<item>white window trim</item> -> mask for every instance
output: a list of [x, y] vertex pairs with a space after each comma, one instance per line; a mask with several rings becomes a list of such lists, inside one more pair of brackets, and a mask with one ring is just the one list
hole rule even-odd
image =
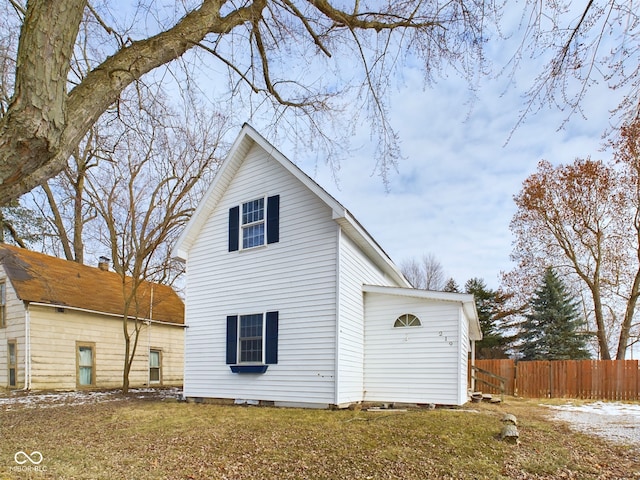
[[7, 326], [7, 322], [6, 315], [7, 311], [6, 304], [7, 301], [6, 296], [7, 291], [6, 287], [6, 283], [3, 279], [0, 283], [0, 328], [3, 328]]
[[[160, 348], [149, 348], [149, 384], [157, 385], [161, 385], [163, 382], [162, 361], [163, 353]], [[151, 380], [151, 354], [153, 351], [158, 353], [159, 366], [158, 364], [159, 380]]]
[[[13, 389], [17, 388], [18, 382], [18, 343], [16, 339], [9, 339], [7, 342], [7, 384], [8, 388]], [[14, 346], [13, 347], [14, 359], [14, 363], [11, 363], [10, 349], [10, 345]], [[11, 384], [10, 379], [10, 372], [12, 368], [14, 371], [14, 382], [15, 383]]]
[[[240, 314], [238, 315], [237, 338], [237, 351], [236, 365], [265, 365], [266, 341], [266, 312], [259, 312], [255, 313]], [[262, 315], [261, 346], [261, 361], [241, 361], [242, 354], [240, 337], [241, 333], [242, 317], [251, 316], [255, 315]]]
[[[394, 322], [393, 327], [394, 328], [417, 328], [422, 327], [422, 320], [416, 315], [412, 313], [403, 313], [398, 316]], [[418, 325], [410, 325], [406, 324], [396, 325], [396, 324], [401, 318], [405, 317], [409, 317], [409, 316], [413, 317], [412, 320], [415, 319], [418, 321]]]
[[[238, 249], [239, 251], [248, 250], [265, 247], [267, 244], [267, 206], [268, 198], [266, 194], [241, 203], [240, 205], [239, 220], [239, 236]], [[245, 224], [243, 222], [244, 205], [262, 199], [263, 203], [263, 217], [261, 220], [255, 221]], [[244, 247], [244, 232], [245, 228], [255, 226], [260, 224], [264, 224], [263, 235], [263, 240], [261, 244], [248, 247]]]

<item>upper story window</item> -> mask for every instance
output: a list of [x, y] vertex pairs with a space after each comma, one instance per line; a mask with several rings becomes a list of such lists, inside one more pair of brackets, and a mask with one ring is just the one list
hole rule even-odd
[[229, 209], [228, 248], [230, 252], [262, 246], [279, 242], [279, 216], [280, 196], [276, 195], [252, 200]]
[[261, 198], [242, 204], [242, 219], [241, 223], [242, 237], [242, 249], [265, 245], [265, 221], [264, 198]]
[[412, 314], [404, 314], [399, 316], [396, 320], [394, 324], [394, 328], [397, 327], [408, 327], [421, 326], [421, 322], [419, 318]]

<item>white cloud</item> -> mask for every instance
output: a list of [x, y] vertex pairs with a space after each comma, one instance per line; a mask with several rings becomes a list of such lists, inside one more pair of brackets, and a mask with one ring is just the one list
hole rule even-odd
[[[546, 159], [554, 163], [568, 163], [579, 157], [601, 157], [601, 135], [609, 124], [608, 110], [618, 104], [606, 88], [591, 93], [584, 105], [586, 118], [576, 115], [561, 129], [567, 113], [555, 110], [544, 110], [530, 116], [517, 128], [524, 100], [517, 91], [497, 82], [486, 81], [475, 102], [469, 105], [465, 81], [458, 79], [443, 80], [432, 89], [423, 90], [419, 71], [404, 71], [405, 86], [392, 99], [392, 122], [401, 138], [404, 158], [392, 176], [388, 193], [380, 177], [371, 174], [374, 165], [367, 135], [362, 135], [363, 144], [357, 155], [343, 160], [339, 176], [341, 189], [336, 188], [326, 167], [318, 167], [315, 179], [350, 210], [396, 262], [433, 253], [443, 265], [445, 272], [461, 285], [472, 277], [484, 278], [490, 287], [500, 286], [500, 272], [513, 268], [509, 260], [512, 240], [509, 224], [515, 211], [513, 200], [527, 176], [534, 172], [540, 159]], [[302, 167], [309, 172], [314, 170], [303, 163]]]

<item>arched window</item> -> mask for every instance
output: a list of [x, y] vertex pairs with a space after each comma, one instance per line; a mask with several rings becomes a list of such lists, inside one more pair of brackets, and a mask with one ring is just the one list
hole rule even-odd
[[397, 327], [410, 327], [421, 326], [420, 319], [416, 316], [412, 314], [404, 314], [399, 316], [396, 320], [394, 324], [394, 328]]

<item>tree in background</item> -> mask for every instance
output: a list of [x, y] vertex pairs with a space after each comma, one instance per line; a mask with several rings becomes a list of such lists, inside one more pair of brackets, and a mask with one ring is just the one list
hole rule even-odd
[[123, 327], [125, 346], [123, 377], [123, 393], [128, 393], [129, 375], [136, 353], [142, 322], [139, 313], [145, 306], [138, 305], [139, 293], [150, 281], [170, 285], [183, 270], [175, 268], [171, 258], [171, 250], [177, 238], [194, 211], [196, 203], [213, 177], [221, 158], [219, 150], [223, 144], [219, 136], [224, 133], [226, 119], [216, 114], [205, 114], [195, 108], [189, 111], [191, 122], [186, 122], [182, 116], [168, 110], [160, 95], [141, 95], [138, 100], [144, 106], [138, 113], [130, 112], [121, 115], [111, 159], [86, 172], [88, 202], [99, 217], [101, 228], [98, 238], [109, 251], [116, 272], [121, 276], [124, 302]]
[[[70, 156], [101, 115], [116, 102], [129, 85], [149, 82], [142, 78], [164, 65], [170, 70], [157, 73], [176, 77], [176, 84], [202, 89], [193, 73], [199, 71], [218, 78], [224, 90], [215, 92], [219, 99], [228, 98], [230, 116], [241, 102], [253, 113], [260, 110], [301, 142], [323, 144], [335, 142], [333, 135], [343, 130], [340, 141], [351, 134], [348, 124], [355, 125], [360, 114], [366, 115], [378, 144], [378, 170], [383, 177], [399, 158], [397, 135], [389, 125], [386, 98], [390, 78], [408, 57], [421, 64], [427, 83], [449, 64], [473, 83], [484, 67], [485, 28], [499, 17], [499, 9], [491, 1], [472, 3], [456, 0], [443, 5], [420, 1], [344, 4], [327, 0], [304, 2], [261, 0], [234, 2], [203, 0], [192, 2], [141, 2], [136, 5], [113, 5], [109, 2], [94, 3], [83, 0], [30, 0], [24, 6], [18, 1], [5, 2], [0, 8], [0, 40], [8, 53], [0, 58], [2, 103], [0, 111], [0, 203], [7, 203], [64, 169]], [[95, 61], [88, 65], [76, 61], [76, 54], [84, 48]], [[345, 117], [346, 93], [353, 91], [357, 103]], [[328, 132], [328, 126], [343, 119], [347, 122]], [[19, 40], [5, 32], [20, 32]]]
[[[302, 142], [334, 143], [335, 134], [344, 131], [338, 142], [347, 139], [363, 110], [378, 142], [378, 172], [384, 177], [399, 159], [398, 137], [389, 124], [386, 96], [391, 80], [403, 62], [421, 65], [428, 85], [440, 71], [459, 71], [474, 88], [487, 69], [484, 47], [490, 37], [501, 37], [502, 28], [492, 29], [503, 13], [504, 4], [490, 0], [474, 2], [455, 0], [443, 3], [412, 0], [400, 2], [354, 2], [352, 7], [328, 0], [301, 2], [261, 0], [238, 2], [203, 0], [192, 2], [137, 2], [137, 6], [89, 2], [85, 0], [27, 1], [11, 0], [0, 5], [0, 178], [0, 204], [6, 204], [61, 171], [80, 142], [102, 114], [117, 102], [123, 90], [161, 67], [181, 65], [187, 73], [210, 68], [209, 76], [226, 74], [228, 89], [215, 94], [232, 102], [244, 101], [253, 115], [258, 109]], [[549, 59], [543, 72], [535, 79], [524, 114], [533, 110], [533, 102], [577, 111], [589, 85], [604, 78], [612, 88], [629, 88], [622, 110], [636, 113], [638, 102], [638, 35], [638, 10], [631, 1], [589, 1], [581, 11], [565, 3], [525, 1], [522, 9], [522, 49], [513, 56], [515, 67], [528, 57]], [[85, 47], [95, 62], [81, 67], [74, 56]], [[354, 90], [357, 104], [346, 108], [344, 93]], [[182, 77], [175, 82], [197, 86], [197, 80]], [[332, 132], [323, 127], [338, 122]], [[86, 75], [77, 75], [86, 66]]]
[[27, 207], [20, 201], [14, 201], [9, 206], [0, 207], [0, 243], [9, 243], [14, 244], [23, 248], [37, 248], [46, 243], [46, 239], [55, 236], [55, 232], [50, 229], [46, 218], [36, 209]]
[[489, 289], [483, 279], [477, 278], [471, 278], [465, 284], [465, 293], [474, 295], [479, 320], [483, 337], [481, 341], [476, 342], [476, 358], [480, 359], [493, 358], [507, 358], [512, 339], [506, 332], [510, 326], [508, 319], [516, 312], [507, 309], [508, 297], [499, 291]]
[[419, 289], [435, 291], [440, 291], [444, 290], [445, 284], [445, 274], [442, 266], [434, 254], [424, 254], [421, 260], [415, 259], [409, 259], [402, 262], [400, 266], [400, 270], [413, 287]]
[[445, 283], [443, 289], [444, 292], [458, 293], [460, 292], [460, 288], [454, 278], [449, 278]]
[[530, 313], [526, 314], [521, 326], [519, 337], [520, 345], [519, 349], [522, 360], [568, 360], [587, 359], [591, 357], [587, 347], [586, 323], [582, 317], [577, 303], [570, 296], [561, 280], [550, 266], [545, 271], [541, 285], [536, 291], [530, 303]]
[[[624, 359], [632, 331], [637, 331], [638, 326], [632, 323], [640, 287], [640, 200], [637, 176], [615, 165], [589, 159], [577, 159], [573, 164], [554, 166], [549, 161], [540, 161], [537, 172], [525, 180], [522, 191], [515, 197], [517, 211], [511, 223], [511, 229], [515, 236], [512, 258], [517, 264], [516, 269], [505, 276], [505, 283], [512, 293], [530, 297], [536, 287], [536, 278], [542, 277], [547, 266], [551, 266], [568, 281], [573, 294], [582, 298], [597, 337], [600, 359], [611, 359], [611, 349], [617, 345], [616, 359]], [[629, 141], [618, 145], [618, 156], [628, 151], [630, 158], [638, 158], [631, 151]]]
[[[619, 345], [632, 345], [640, 340], [640, 333], [637, 320], [634, 326], [633, 321], [640, 295], [640, 116], [637, 116], [634, 120], [621, 128], [621, 133], [617, 141], [613, 142], [615, 163], [621, 170], [620, 178], [622, 183], [621, 190], [623, 201], [628, 207], [628, 216], [625, 220], [628, 234], [620, 238], [621, 250], [630, 253], [615, 258], [619, 264], [618, 271], [621, 279], [614, 291], [617, 296], [626, 300], [620, 331]], [[632, 340], [632, 332], [635, 332], [635, 340]]]

